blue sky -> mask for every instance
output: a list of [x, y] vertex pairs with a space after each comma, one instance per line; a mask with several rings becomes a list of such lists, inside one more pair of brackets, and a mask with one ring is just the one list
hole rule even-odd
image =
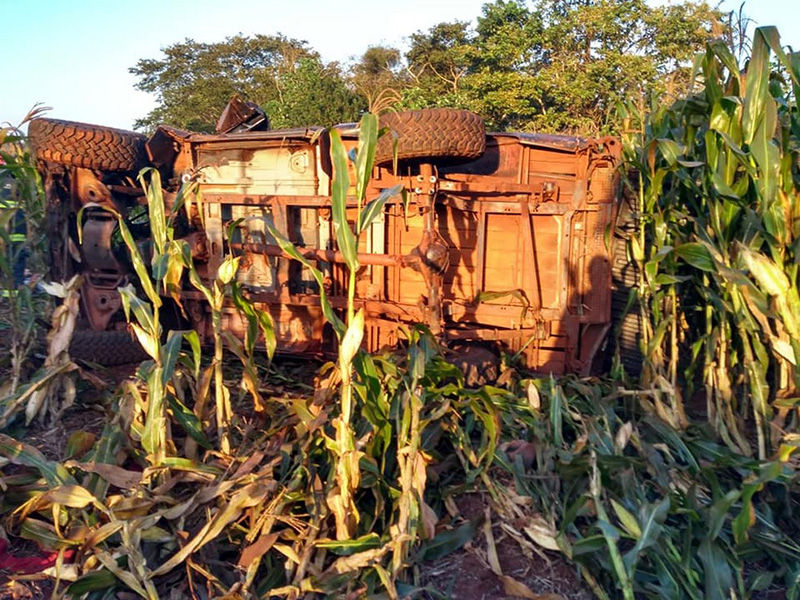
[[[128, 128], [153, 107], [153, 98], [134, 89], [135, 78], [127, 72], [140, 58], [158, 58], [161, 48], [188, 37], [209, 43], [234, 34], [277, 33], [307, 41], [324, 59], [345, 62], [363, 52], [370, 45], [385, 43], [403, 48], [408, 35], [443, 21], [471, 20], [480, 14], [484, 0], [255, 0], [248, 3], [213, 0], [0, 0], [3, 28], [0, 73], [3, 89], [0, 99], [0, 122], [18, 123], [37, 101], [51, 107], [50, 117]], [[800, 20], [795, 18], [796, 0], [749, 0], [744, 11], [759, 25], [778, 25], [784, 43], [800, 50]], [[738, 9], [740, 2], [725, 0], [720, 7], [724, 10]]]

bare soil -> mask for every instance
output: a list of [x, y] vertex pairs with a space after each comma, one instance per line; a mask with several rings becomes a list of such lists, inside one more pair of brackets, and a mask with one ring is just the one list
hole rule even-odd
[[[423, 564], [420, 569], [420, 581], [426, 587], [433, 588], [444, 597], [454, 600], [509, 600], [526, 596], [509, 594], [500, 578], [491, 568], [488, 557], [488, 542], [480, 527], [478, 533], [473, 540], [462, 549], [433, 562]], [[502, 573], [525, 585], [540, 600], [590, 600], [593, 596], [582, 582], [577, 571], [565, 562], [561, 556], [551, 552], [542, 552], [543, 556], [533, 555], [527, 556], [518, 543], [504, 532], [497, 523], [493, 522], [491, 530]], [[484, 495], [475, 493], [459, 497], [456, 502], [461, 515], [465, 520], [482, 519], [489, 501]], [[432, 593], [427, 598], [434, 598]]]

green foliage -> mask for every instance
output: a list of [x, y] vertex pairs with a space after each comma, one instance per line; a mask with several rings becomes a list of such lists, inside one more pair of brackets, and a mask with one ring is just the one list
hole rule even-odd
[[[349, 536], [338, 540], [334, 511], [338, 466], [347, 456], [339, 452], [336, 438], [342, 405], [332, 401], [335, 388], [322, 385], [314, 398], [286, 395], [270, 399], [260, 428], [237, 427], [232, 452], [223, 452], [209, 425], [209, 414], [203, 407], [203, 376], [195, 383], [183, 354], [176, 361], [183, 378], [174, 377], [166, 388], [173, 414], [182, 392], [188, 400], [197, 393], [191, 420], [199, 426], [212, 450], [188, 456], [192, 433], [170, 417], [164, 432], [168, 455], [156, 466], [143, 440], [144, 422], [138, 404], [148, 405], [148, 395], [132, 398], [153, 366], [145, 362], [124, 397], [113, 401], [101, 442], [84, 455], [61, 461], [46, 460], [35, 448], [0, 435], [1, 474], [6, 491], [0, 504], [5, 530], [25, 536], [47, 549], [69, 547], [79, 550], [75, 565], [64, 565], [59, 572], [71, 597], [93, 590], [131, 591], [146, 599], [166, 597], [176, 586], [188, 595], [192, 589], [210, 587], [219, 597], [234, 591], [244, 597], [284, 597], [307, 593], [334, 595], [364, 590], [371, 595], [385, 589], [395, 598], [399, 574], [412, 563], [409, 551], [425, 538], [419, 558], [444, 554], [470, 541], [475, 524], [436, 525], [443, 510], [441, 494], [426, 496], [427, 466], [452, 452], [447, 431], [458, 430], [466, 460], [476, 468], [490, 463], [497, 430], [481, 394], [462, 395], [461, 374], [441, 358], [436, 342], [422, 331], [410, 331], [408, 351], [400, 355], [355, 355], [353, 390], [357, 397], [350, 423], [359, 440], [356, 452], [359, 473], [352, 501], [360, 517]], [[17, 475], [5, 474], [6, 460], [15, 465]]]
[[[689, 385], [699, 384], [705, 393], [709, 421], [729, 445], [747, 454], [752, 452], [741, 423], [752, 418], [757, 434], [756, 450], [762, 458], [781, 443], [781, 432], [797, 431], [798, 417], [792, 401], [800, 381], [798, 336], [800, 323], [800, 299], [797, 292], [797, 228], [793, 224], [800, 206], [798, 183], [798, 115], [796, 101], [800, 78], [797, 57], [784, 54], [775, 28], [757, 28], [746, 78], [734, 57], [724, 44], [714, 41], [695, 65], [700, 85], [692, 94], [670, 107], [654, 106], [645, 120], [641, 109], [629, 104], [620, 110], [628, 134], [624, 140], [628, 165], [636, 169], [639, 211], [645, 225], [636, 244], [644, 275], [640, 293], [647, 330], [644, 342], [649, 364], [646, 383], [657, 382], [670, 402], [663, 408], [677, 426], [683, 421], [678, 373], [684, 368]], [[783, 398], [782, 408], [775, 411], [770, 403]], [[774, 54], [778, 67], [770, 62]]]
[[691, 59], [713, 35], [721, 34], [720, 14], [703, 2], [690, 2], [654, 8], [639, 0], [615, 0], [583, 2], [500, 0], [485, 5], [474, 33], [463, 22], [443, 23], [411, 37], [412, 47], [407, 56], [415, 81], [404, 93], [405, 104], [415, 108], [438, 105], [467, 107], [482, 115], [490, 127], [502, 130], [569, 131], [596, 133], [615, 129], [613, 109], [617, 101], [631, 95], [658, 93], [672, 99], [687, 89]]
[[[633, 403], [608, 385], [594, 381], [565, 378], [561, 380], [521, 380], [511, 392], [490, 391], [491, 405], [502, 422], [503, 435], [518, 437], [497, 460], [514, 476], [512, 485], [499, 484], [502, 478], [494, 478], [493, 488], [502, 518], [517, 523], [518, 538], [524, 545], [558, 550], [577, 564], [598, 597], [655, 598], [745, 598], [781, 579], [788, 594], [798, 593], [797, 568], [800, 563], [797, 514], [800, 498], [797, 464], [787, 457], [760, 462], [710, 441], [707, 429], [695, 426], [684, 432], [671, 428], [648, 402]], [[519, 451], [521, 440], [531, 452]], [[535, 403], [525, 402], [524, 397], [537, 399]]]
[[272, 127], [279, 128], [318, 125], [324, 123], [354, 122], [366, 108], [366, 103], [349, 88], [344, 77], [335, 63], [325, 65], [318, 58], [301, 58], [294, 69], [283, 72], [277, 82], [279, 87], [279, 97], [260, 103], [269, 117]]
[[283, 127], [305, 126], [334, 121], [354, 121], [362, 106], [356, 96], [348, 90], [337, 65], [322, 63], [318, 55], [302, 42], [280, 36], [259, 35], [251, 36], [236, 35], [218, 43], [201, 43], [190, 39], [165, 47], [162, 59], [142, 59], [129, 71], [139, 78], [136, 88], [156, 96], [158, 107], [135, 124], [135, 128], [150, 130], [163, 123], [193, 131], [213, 132], [218, 118], [230, 98], [236, 95], [264, 106], [275, 125]]
[[455, 21], [436, 25], [427, 32], [418, 32], [410, 36], [411, 47], [406, 56], [412, 78], [407, 88], [403, 92], [403, 104], [409, 108], [444, 107], [455, 107], [463, 105], [467, 100], [464, 94], [462, 82], [474, 61], [477, 50], [472, 43], [470, 31], [466, 22]]
[[137, 88], [155, 95], [159, 106], [135, 126], [149, 130], [162, 123], [197, 131], [212, 131], [222, 109], [234, 93], [265, 108], [274, 127], [305, 126], [324, 123], [356, 121], [365, 107], [376, 113], [393, 106], [414, 109], [437, 106], [471, 109], [481, 115], [492, 129], [555, 132], [571, 131], [592, 134], [616, 130], [614, 105], [623, 98], [654, 93], [671, 100], [687, 91], [692, 57], [709, 40], [725, 33], [721, 13], [700, 0], [655, 7], [641, 0], [558, 1], [554, 0], [500, 0], [485, 4], [474, 31], [466, 21], [445, 22], [410, 35], [410, 48], [403, 63], [398, 49], [380, 46], [368, 48], [345, 77], [336, 63], [326, 64], [303, 42], [278, 36], [235, 36], [211, 45], [188, 40], [166, 47], [162, 59], [142, 59], [130, 71], [139, 78]]
[[372, 46], [365, 52], [357, 63], [351, 69], [350, 81], [360, 95], [366, 99], [370, 112], [378, 112], [377, 106], [382, 98], [389, 97], [394, 101], [401, 90], [406, 85], [405, 78], [401, 72], [402, 64], [400, 51], [395, 48], [380, 46]]
[[[43, 346], [43, 334], [36, 320], [46, 318], [51, 308], [51, 303], [46, 294], [34, 293], [38, 278], [45, 272], [46, 236], [42, 235], [46, 217], [43, 185], [25, 138], [20, 128], [47, 109], [36, 105], [17, 128], [11, 126], [0, 128], [0, 316], [1, 348], [0, 369], [6, 377], [0, 389], [0, 424], [4, 424], [14, 416], [19, 408], [30, 404], [30, 398], [46, 385], [45, 374], [39, 372], [33, 377], [37, 382], [28, 382], [24, 389], [19, 389], [31, 375], [33, 368], [30, 359], [34, 350]], [[26, 269], [38, 274], [28, 279], [25, 274]]]
[[[359, 138], [355, 161], [356, 226], [352, 229], [347, 218], [348, 196], [351, 186], [348, 170], [348, 155], [338, 130], [330, 129], [333, 172], [331, 206], [336, 242], [345, 259], [349, 273], [346, 323], [339, 319], [324, 292], [319, 293], [322, 308], [339, 341], [338, 371], [341, 379], [340, 414], [332, 423], [335, 429], [335, 438], [328, 443], [332, 451], [334, 477], [328, 479], [326, 492], [327, 504], [334, 516], [337, 541], [351, 539], [360, 523], [361, 514], [353, 499], [361, 480], [360, 452], [356, 448], [356, 436], [351, 422], [355, 412], [353, 371], [354, 359], [362, 352], [360, 348], [364, 333], [364, 309], [355, 310], [356, 274], [359, 268], [358, 241], [361, 234], [381, 212], [387, 200], [401, 191], [401, 185], [383, 191], [376, 199], [366, 203], [367, 187], [372, 174], [378, 137], [378, 116], [366, 113], [360, 121]], [[283, 233], [268, 225], [271, 234], [288, 254], [305, 265], [323, 289], [323, 272], [304, 259]], [[406, 545], [394, 549], [392, 580], [396, 577], [407, 554]], [[408, 533], [409, 525], [402, 510], [398, 530], [403, 534]], [[403, 486], [402, 499], [416, 492]]]

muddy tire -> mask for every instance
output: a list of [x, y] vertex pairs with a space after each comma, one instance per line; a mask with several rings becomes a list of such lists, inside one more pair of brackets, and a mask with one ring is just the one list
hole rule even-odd
[[643, 328], [638, 303], [635, 302], [628, 307], [632, 291], [637, 289], [642, 276], [638, 264], [628, 258], [628, 242], [632, 236], [639, 235], [640, 223], [630, 206], [628, 199], [623, 199], [620, 208], [613, 243], [612, 258], [611, 330], [609, 334], [612, 352], [607, 353], [609, 360], [608, 368], [612, 357], [618, 349], [621, 364], [629, 375], [637, 377], [642, 373], [643, 357], [640, 346]]
[[74, 332], [69, 349], [69, 353], [72, 358], [96, 363], [105, 366], [115, 366], [133, 363], [138, 363], [148, 358], [147, 354], [131, 333], [126, 330], [114, 331], [79, 330]]
[[393, 149], [395, 134], [397, 138], [397, 161], [421, 161], [428, 158], [432, 163], [438, 160], [455, 160], [462, 161], [476, 159], [482, 155], [486, 146], [486, 136], [484, 123], [480, 116], [469, 111], [443, 108], [437, 108], [384, 114], [380, 120], [380, 126], [389, 128], [390, 132], [380, 138], [376, 150], [375, 161], [380, 166], [387, 166], [393, 164]]
[[136, 172], [147, 163], [147, 156], [145, 146], [146, 136], [135, 132], [74, 122], [40, 118], [30, 121], [28, 133], [29, 139], [38, 159], [49, 161], [71, 166], [110, 171]]

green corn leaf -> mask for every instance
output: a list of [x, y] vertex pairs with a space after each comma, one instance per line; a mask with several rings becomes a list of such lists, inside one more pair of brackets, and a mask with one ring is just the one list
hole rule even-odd
[[198, 379], [202, 359], [201, 346], [198, 334], [195, 330], [190, 330], [182, 332], [183, 337], [189, 344], [192, 351], [192, 356], [193, 362], [192, 362], [194, 377]]
[[0, 433], [0, 455], [6, 458], [12, 463], [37, 469], [51, 487], [62, 485], [73, 485], [78, 484], [75, 480], [63, 466], [47, 459], [38, 449]]
[[755, 519], [755, 512], [752, 501], [753, 496], [760, 486], [758, 485], [749, 484], [744, 486], [741, 496], [741, 501], [742, 507], [739, 513], [732, 521], [732, 530], [734, 537], [734, 541], [738, 544], [744, 544], [748, 539], [748, 531], [752, 523]]
[[585, 495], [581, 495], [569, 506], [563, 512], [563, 516], [561, 524], [562, 532], [569, 526], [574, 523], [575, 519], [582, 514], [585, 508], [590, 501], [589, 497]]
[[231, 256], [225, 258], [225, 259], [220, 266], [217, 273], [217, 277], [222, 284], [225, 285], [230, 284], [236, 275], [241, 257], [229, 257]]
[[725, 41], [721, 39], [712, 40], [708, 45], [709, 49], [719, 58], [728, 70], [730, 74], [740, 80], [740, 72], [737, 60], [736, 59]]
[[[714, 104], [709, 122], [709, 130], [715, 130], [721, 133], [728, 133], [731, 122], [731, 117], [728, 112], [723, 106], [721, 101]], [[713, 133], [710, 131], [707, 133], [711, 133], [713, 140]], [[711, 166], [714, 168], [715, 164]]]
[[606, 541], [606, 545], [612, 544], [616, 545], [620, 539], [620, 531], [610, 523], [604, 519], [600, 519], [596, 522], [596, 526], [600, 531]]
[[361, 207], [366, 197], [367, 187], [371, 178], [378, 136], [378, 119], [377, 115], [371, 113], [367, 113], [362, 116], [360, 123], [358, 144], [355, 164], [356, 170], [356, 192], [359, 208]]
[[784, 298], [789, 289], [790, 283], [784, 272], [772, 260], [760, 253], [754, 251], [742, 244], [738, 244], [737, 247], [740, 255], [748, 271], [753, 275], [763, 292], [771, 296], [778, 296]]
[[555, 447], [559, 448], [562, 444], [563, 412], [566, 404], [566, 400], [561, 386], [556, 384], [551, 379], [551, 388], [552, 394], [550, 402], [550, 420], [553, 430], [553, 439]]
[[636, 519], [637, 518], [618, 502], [612, 498], [610, 501], [614, 511], [626, 532], [638, 540], [642, 537], [642, 532]]
[[752, 49], [746, 81], [746, 93], [744, 102], [742, 123], [744, 142], [749, 144], [753, 141], [756, 131], [765, 117], [765, 104], [772, 99], [769, 92], [770, 53], [769, 46], [765, 38], [763, 28], [757, 28], [753, 36]]
[[707, 539], [700, 546], [697, 553], [703, 566], [705, 578], [705, 598], [712, 600], [728, 600], [731, 596], [731, 592], [734, 588], [733, 574], [726, 558], [726, 553], [719, 545]]
[[723, 176], [720, 173], [716, 172], [713, 175], [713, 184], [715, 189], [720, 195], [735, 199], [739, 199], [739, 194], [735, 191], [731, 187], [725, 180]]
[[344, 257], [350, 271], [353, 275], [359, 268], [356, 239], [347, 219], [347, 196], [350, 185], [348, 170], [347, 155], [338, 130], [331, 130], [331, 153], [334, 170], [332, 189], [332, 216], [337, 244]]
[[133, 591], [146, 600], [153, 600], [134, 574], [130, 571], [119, 565], [116, 559], [109, 553], [103, 550], [95, 549], [95, 556], [106, 569], [111, 572], [122, 582]]
[[173, 377], [176, 363], [180, 353], [182, 342], [184, 338], [182, 332], [176, 331], [170, 331], [167, 338], [167, 342], [161, 347], [160, 356], [162, 363], [162, 385], [165, 389], [172, 377]]
[[699, 471], [700, 467], [697, 460], [677, 431], [660, 420], [651, 418], [647, 418], [645, 422], [656, 431], [658, 436], [672, 448], [679, 453], [681, 457], [688, 465], [692, 473]]
[[147, 376], [148, 400], [144, 429], [141, 440], [142, 445], [149, 454], [161, 459], [166, 449], [166, 424], [164, 408], [165, 396], [163, 382], [162, 371], [161, 367], [154, 367]]
[[624, 556], [623, 560], [629, 573], [633, 573], [636, 565], [643, 551], [655, 545], [658, 541], [663, 529], [663, 524], [669, 512], [670, 504], [669, 498], [665, 498], [658, 503], [646, 504], [640, 508], [638, 521], [640, 530], [640, 534], [633, 548]]
[[348, 540], [319, 540], [314, 544], [316, 547], [326, 549], [339, 556], [349, 556], [356, 553], [371, 549], [378, 548], [382, 545], [380, 538], [376, 533], [370, 533], [360, 537]]
[[168, 395], [168, 403], [174, 417], [189, 436], [205, 449], [213, 449], [203, 430], [202, 424], [195, 414], [177, 399], [173, 395]]
[[779, 148], [773, 138], [777, 122], [777, 107], [775, 101], [770, 97], [764, 102], [763, 109], [764, 115], [756, 131], [750, 148], [759, 170], [759, 175], [755, 182], [764, 206], [770, 206], [776, 199], [781, 158]]
[[[132, 312], [138, 323], [148, 336], [153, 337], [153, 342], [147, 344], [151, 349], [158, 346], [160, 337], [160, 326], [154, 317], [151, 305], [144, 302], [137, 296], [136, 291], [131, 283], [123, 287], [118, 288], [126, 317], [130, 322], [130, 314]], [[156, 359], [157, 357], [157, 351], [149, 353]]]
[[80, 545], [80, 541], [67, 539], [60, 536], [52, 525], [38, 519], [31, 517], [27, 517], [22, 523], [19, 536], [24, 539], [32, 540], [41, 547], [50, 550], [57, 550]]
[[[102, 433], [91, 451], [84, 457], [84, 461], [101, 464], [116, 464], [116, 457], [122, 442], [123, 435], [117, 423], [107, 423], [104, 428]], [[86, 488], [96, 497], [101, 500], [104, 500], [109, 486], [107, 481], [97, 474], [92, 474], [85, 483]]]
[[163, 281], [167, 274], [170, 261], [170, 256], [167, 254], [160, 254], [154, 253], [151, 260], [151, 272], [152, 278], [156, 283], [156, 287], [158, 287], [158, 282]]
[[775, 572], [762, 572], [754, 575], [749, 582], [749, 591], [752, 597], [752, 592], [761, 592], [765, 591], [771, 587], [775, 578], [776, 574]]
[[65, 459], [76, 459], [81, 457], [93, 447], [96, 441], [96, 436], [91, 433], [83, 431], [75, 431], [68, 438], [64, 453]]
[[769, 48], [775, 53], [779, 60], [786, 70], [795, 86], [800, 86], [800, 63], [797, 51], [791, 55], [787, 55], [780, 41], [780, 36], [778, 30], [775, 26], [763, 26], [758, 28], [758, 31]]
[[222, 472], [218, 468], [208, 465], [200, 463], [190, 459], [171, 456], [164, 458], [161, 464], [162, 467], [177, 470], [205, 474], [215, 476], [219, 475]]
[[256, 310], [256, 314], [258, 319], [258, 324], [264, 337], [267, 354], [270, 361], [273, 357], [277, 347], [277, 341], [274, 324], [270, 313], [263, 310]]
[[[147, 198], [150, 230], [151, 230], [151, 238], [155, 247], [155, 252], [153, 258], [153, 264], [155, 265], [156, 258], [164, 255], [167, 242], [167, 229], [165, 209], [160, 174], [155, 168], [145, 168], [139, 174], [138, 178], [145, 192]], [[150, 181], [149, 186], [146, 180], [148, 173], [150, 177]]]
[[739, 499], [742, 493], [738, 490], [732, 490], [714, 502], [708, 512], [708, 523], [707, 539], [711, 541], [715, 540], [718, 536], [728, 516], [731, 508]]
[[666, 138], [657, 139], [658, 148], [670, 167], [672, 167], [683, 153], [684, 149], [679, 143], [674, 140]]
[[583, 556], [597, 556], [599, 552], [603, 552], [607, 548], [605, 537], [601, 534], [597, 534], [595, 535], [587, 536], [572, 544], [572, 558], [574, 559]]
[[118, 214], [118, 221], [121, 235], [129, 253], [135, 272], [142, 287], [150, 302], [156, 307], [160, 307], [162, 303], [159, 295], [154, 287], [146, 266], [139, 251], [139, 249], [134, 238], [121, 216]]
[[380, 215], [387, 201], [399, 193], [403, 189], [401, 185], [398, 185], [381, 191], [380, 195], [376, 198], [368, 203], [359, 214], [357, 230], [357, 235], [361, 233], [368, 228], [377, 216]]
[[423, 542], [420, 546], [417, 556], [417, 560], [422, 561], [429, 561], [437, 559], [447, 555], [462, 547], [473, 539], [478, 528], [478, 520], [472, 520], [457, 528], [445, 531], [435, 536], [433, 540]]
[[702, 244], [698, 242], [690, 242], [676, 246], [673, 250], [674, 255], [682, 259], [688, 264], [702, 271], [711, 272], [715, 272], [716, 268], [713, 258], [706, 247]]
[[93, 591], [107, 590], [116, 584], [118, 580], [111, 572], [105, 569], [102, 569], [88, 573], [69, 585], [66, 593], [74, 598], [78, 598]]

